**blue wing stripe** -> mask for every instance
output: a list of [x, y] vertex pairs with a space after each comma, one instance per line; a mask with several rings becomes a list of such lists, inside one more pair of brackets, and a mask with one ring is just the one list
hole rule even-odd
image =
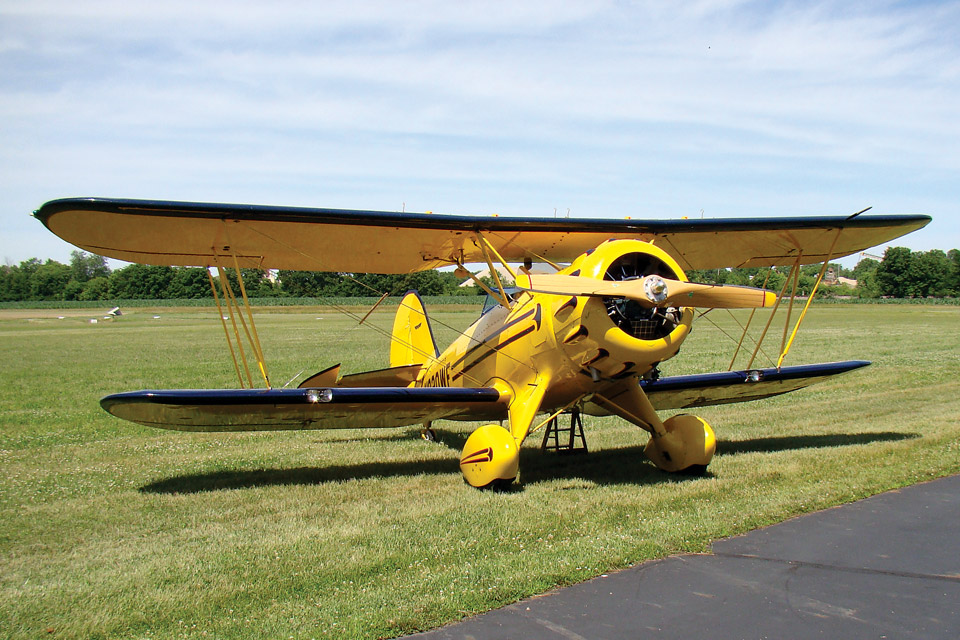
[[458, 403], [497, 402], [500, 398], [499, 392], [491, 388], [412, 388], [371, 387], [365, 388], [291, 389], [173, 390], [145, 390], [120, 393], [107, 396], [101, 400], [101, 406], [109, 412], [111, 407], [118, 404], [143, 403], [200, 406], [271, 405], [335, 404], [410, 403]]

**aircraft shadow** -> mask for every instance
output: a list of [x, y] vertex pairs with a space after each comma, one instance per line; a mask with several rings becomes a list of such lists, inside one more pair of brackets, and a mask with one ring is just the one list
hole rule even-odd
[[913, 433], [887, 432], [866, 432], [862, 433], [784, 436], [767, 437], [738, 441], [718, 440], [716, 455], [734, 455], [746, 453], [780, 451], [811, 448], [820, 448], [866, 444], [877, 442], [887, 442], [918, 438], [921, 434]]
[[189, 494], [213, 491], [276, 486], [301, 485], [318, 485], [331, 482], [382, 477], [438, 474], [458, 471], [456, 460], [433, 460], [412, 462], [375, 462], [353, 465], [314, 467], [280, 468], [246, 470], [242, 469], [183, 475], [155, 481], [140, 488], [141, 493], [172, 494]]
[[[373, 462], [349, 465], [241, 470], [228, 470], [176, 476], [152, 482], [140, 488], [141, 493], [168, 494], [188, 494], [222, 490], [291, 485], [318, 485], [331, 482], [382, 477], [454, 473], [458, 471], [456, 460], [442, 459], [426, 461]], [[699, 477], [711, 477], [709, 470], [704, 476], [669, 474], [661, 471], [645, 460], [642, 443], [635, 446], [577, 454], [541, 453], [538, 449], [524, 448], [521, 453], [521, 483], [510, 487], [509, 492], [523, 491], [524, 485], [561, 479], [574, 480], [602, 485], [627, 484], [638, 485], [686, 481]], [[771, 437], [737, 441], [719, 440], [717, 450], [719, 456], [853, 445], [918, 438], [920, 434], [888, 432]], [[459, 432], [437, 430], [438, 444], [460, 451], [466, 438]]]

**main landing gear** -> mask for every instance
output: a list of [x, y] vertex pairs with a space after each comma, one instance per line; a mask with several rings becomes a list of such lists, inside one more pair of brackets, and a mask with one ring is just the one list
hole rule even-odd
[[478, 428], [469, 436], [464, 446], [460, 461], [460, 469], [465, 479], [471, 486], [479, 488], [492, 487], [505, 487], [512, 483], [518, 474], [519, 464], [519, 446], [511, 433], [506, 429], [496, 424], [488, 424]]
[[658, 436], [654, 433], [645, 448], [644, 453], [659, 469], [669, 472], [680, 472], [694, 474], [703, 474], [715, 453], [716, 445], [715, 434], [707, 422], [697, 416], [686, 414], [678, 414], [664, 421], [665, 435]]
[[[700, 475], [705, 472], [715, 452], [716, 444], [714, 432], [708, 423], [700, 417], [687, 414], [678, 414], [662, 422], [664, 434], [653, 435], [644, 450], [645, 455], [662, 471]], [[519, 445], [508, 430], [496, 424], [489, 424], [480, 427], [471, 434], [465, 443], [460, 460], [460, 468], [466, 481], [474, 488], [505, 487], [512, 483], [518, 475], [519, 461]], [[575, 436], [582, 438], [582, 426], [578, 415], [571, 422], [570, 448], [586, 452], [585, 441], [582, 449], [572, 447]]]

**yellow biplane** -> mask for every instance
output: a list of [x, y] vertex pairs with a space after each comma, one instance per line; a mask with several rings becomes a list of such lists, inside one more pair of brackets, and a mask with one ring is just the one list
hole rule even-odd
[[[778, 366], [731, 371], [660, 378], [658, 365], [676, 355], [690, 330], [696, 308], [778, 308], [786, 298], [792, 310], [801, 265], [823, 263], [818, 285], [830, 260], [859, 252], [925, 226], [931, 219], [923, 214], [755, 219], [636, 220], [487, 217], [130, 200], [68, 199], [47, 202], [35, 214], [52, 232], [84, 250], [120, 260], [158, 265], [218, 268], [220, 292], [211, 274], [210, 285], [220, 308], [241, 388], [228, 390], [144, 390], [103, 397], [102, 408], [118, 417], [149, 426], [188, 431], [224, 431], [422, 426], [427, 435], [434, 420], [488, 421], [468, 437], [459, 463], [466, 481], [477, 487], [508, 484], [518, 476], [519, 446], [530, 433], [567, 412], [618, 416], [651, 433], [644, 453], [658, 468], [671, 472], [704, 470], [715, 452], [712, 427], [695, 415], [679, 414], [662, 421], [657, 412], [764, 398], [785, 393], [870, 363], [853, 361], [793, 366], [781, 365], [803, 316], [802, 312], [788, 342], [786, 326]], [[311, 376], [295, 389], [272, 389], [242, 280], [234, 292], [223, 270], [249, 268], [364, 273], [407, 273], [450, 266], [488, 291], [491, 302], [479, 319], [442, 352], [436, 346], [425, 309], [416, 292], [406, 293], [395, 316], [387, 369], [341, 376], [338, 365]], [[685, 269], [792, 266], [780, 294], [759, 288], [689, 283]], [[254, 388], [240, 334], [245, 334], [267, 388]], [[489, 268], [494, 284], [486, 284], [467, 269], [479, 263]], [[517, 288], [505, 287], [495, 265], [513, 274]], [[222, 305], [248, 312], [224, 315]], [[553, 273], [533, 274], [546, 264]]]

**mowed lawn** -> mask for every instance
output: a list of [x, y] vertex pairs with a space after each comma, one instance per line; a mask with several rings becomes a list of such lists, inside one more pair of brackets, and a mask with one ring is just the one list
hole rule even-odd
[[[118, 319], [90, 324], [91, 311], [0, 311], [0, 638], [381, 638], [425, 629], [637, 562], [683, 551], [705, 551], [710, 541], [865, 496], [960, 471], [960, 306], [814, 305], [786, 364], [868, 358], [874, 366], [778, 399], [699, 410], [719, 434], [718, 452], [706, 478], [675, 477], [659, 472], [641, 456], [647, 435], [615, 418], [587, 419], [588, 456], [540, 454], [538, 432], [523, 447], [519, 487], [506, 493], [478, 492], [463, 483], [457, 465], [459, 450], [474, 424], [436, 424], [442, 443], [422, 441], [418, 429], [227, 434], [195, 434], [156, 430], [120, 421], [101, 411], [97, 400], [108, 393], [145, 388], [234, 387], [236, 383], [216, 312], [199, 309], [133, 309]], [[390, 312], [378, 312], [363, 326], [327, 308], [258, 312], [258, 325], [275, 387], [341, 361], [345, 373], [385, 366]], [[738, 330], [728, 314], [716, 311], [697, 322], [679, 357], [663, 366], [666, 375], [727, 368]], [[447, 307], [434, 314], [434, 328], [441, 343], [472, 322], [478, 309]], [[775, 323], [769, 353], [778, 347], [783, 326]]]

